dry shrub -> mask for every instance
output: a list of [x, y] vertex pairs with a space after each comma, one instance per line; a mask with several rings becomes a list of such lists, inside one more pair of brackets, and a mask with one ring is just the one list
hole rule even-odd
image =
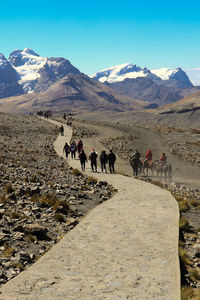
[[181, 231], [186, 230], [190, 229], [189, 228], [189, 224], [188, 220], [184, 217], [181, 217], [179, 220], [179, 228]]
[[8, 197], [4, 194], [2, 194], [4, 193], [0, 194], [0, 203], [5, 203], [10, 201]]
[[200, 269], [198, 268], [194, 269], [190, 269], [191, 279], [194, 281], [199, 281], [200, 279]]
[[14, 211], [13, 211], [10, 213], [10, 217], [16, 219], [20, 219], [21, 217], [22, 216], [18, 213]]
[[9, 258], [15, 253], [15, 249], [11, 247], [7, 244], [4, 244], [5, 250], [4, 248], [3, 255], [4, 257]]
[[185, 249], [181, 247], [179, 247], [179, 255], [180, 259], [184, 265], [192, 265], [192, 263], [189, 258], [188, 259], [187, 253]]
[[53, 207], [56, 203], [58, 200], [56, 195], [54, 194], [46, 194], [41, 196], [37, 194], [35, 194], [31, 197], [31, 201], [33, 202], [37, 202], [43, 204], [45, 206], [49, 206]]
[[99, 181], [97, 179], [91, 176], [90, 176], [86, 178], [85, 181], [86, 184], [95, 184]]
[[11, 183], [7, 183], [4, 187], [4, 191], [9, 194], [15, 191], [14, 190], [14, 189]]
[[53, 207], [54, 210], [60, 212], [64, 213], [64, 214], [68, 213], [68, 212], [70, 209], [69, 204], [64, 200], [57, 200]]
[[37, 243], [38, 239], [37, 241], [37, 236], [35, 235], [29, 234], [28, 237], [29, 240], [34, 243]]
[[180, 201], [184, 200], [184, 197], [182, 195], [172, 194], [174, 198], [178, 201]]
[[75, 176], [82, 176], [83, 175], [79, 170], [75, 168], [75, 169], [72, 170], [72, 174]]
[[178, 202], [179, 208], [180, 211], [185, 212], [190, 209], [190, 205], [188, 201], [186, 200], [182, 200]]
[[54, 217], [57, 222], [65, 222], [66, 221], [64, 216], [62, 214], [58, 213], [56, 213]]
[[200, 201], [194, 198], [192, 199], [193, 198], [189, 199], [190, 203], [190, 205], [194, 207], [198, 207], [200, 205]]
[[181, 299], [184, 300], [199, 300], [200, 298], [200, 289], [195, 289], [191, 287], [187, 286], [183, 286], [181, 290]]

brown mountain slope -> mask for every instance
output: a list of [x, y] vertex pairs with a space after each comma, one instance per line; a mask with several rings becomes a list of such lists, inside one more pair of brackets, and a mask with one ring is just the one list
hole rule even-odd
[[175, 111], [179, 112], [183, 111], [183, 112], [187, 110], [196, 110], [200, 109], [200, 92], [196, 92], [180, 100], [173, 103], [171, 103], [163, 107], [163, 109], [170, 111]]
[[[135, 124], [146, 127], [173, 127], [177, 128], [186, 129], [186, 130], [191, 128], [200, 130], [200, 92], [198, 92], [182, 99], [174, 103], [172, 103], [156, 109], [137, 111], [117, 112], [108, 118], [112, 121], [117, 121], [121, 123], [130, 124]], [[86, 119], [107, 120], [108, 116], [105, 112], [101, 117], [96, 113], [89, 113], [82, 116]]]
[[83, 74], [70, 74], [49, 87], [45, 92], [35, 94], [23, 95], [16, 97], [5, 98], [0, 100], [0, 111], [14, 113], [24, 113], [29, 111], [48, 110], [55, 112], [71, 111], [75, 112], [86, 111], [117, 111], [138, 110], [143, 109], [149, 104], [145, 101], [135, 100], [127, 96], [120, 95], [112, 89], [101, 83], [94, 80]]

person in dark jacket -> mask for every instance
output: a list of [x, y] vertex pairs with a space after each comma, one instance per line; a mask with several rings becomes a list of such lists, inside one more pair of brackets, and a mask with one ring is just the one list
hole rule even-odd
[[79, 140], [77, 144], [77, 148], [76, 146], [78, 153], [80, 153], [83, 148], [83, 144], [82, 140]]
[[63, 149], [63, 152], [65, 152], [66, 158], [67, 159], [70, 152], [70, 147], [67, 142], [66, 142]]
[[70, 145], [71, 158], [73, 159], [74, 158], [75, 160], [76, 156], [76, 150], [77, 152], [76, 146], [76, 142], [74, 141], [72, 141]]
[[112, 152], [112, 148], [110, 151], [110, 152], [107, 157], [108, 157], [109, 169], [110, 173], [114, 173], [115, 171], [114, 165], [116, 160], [116, 155]]
[[101, 168], [102, 174], [105, 169], [105, 173], [107, 173], [107, 167], [106, 169], [107, 160], [107, 156], [106, 151], [101, 151], [100, 158], [99, 156]]
[[90, 154], [89, 153], [89, 158], [91, 162], [91, 166], [92, 172], [97, 172], [97, 159], [98, 155], [94, 148], [92, 148]]
[[60, 127], [60, 130], [61, 136], [64, 136], [64, 128], [62, 124]]
[[85, 171], [85, 162], [87, 161], [87, 157], [83, 149], [82, 149], [79, 155], [80, 162], [82, 170], [83, 171]]
[[140, 154], [136, 148], [130, 159], [130, 163], [132, 167], [133, 171], [133, 175], [136, 176], [138, 176], [138, 170], [140, 163]]

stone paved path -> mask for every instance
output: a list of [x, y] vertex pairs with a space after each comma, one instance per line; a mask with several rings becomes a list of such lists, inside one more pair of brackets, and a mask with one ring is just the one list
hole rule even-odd
[[[165, 300], [180, 300], [180, 280], [178, 254], [178, 224], [179, 216], [177, 203], [170, 193], [155, 186], [139, 180], [118, 175], [102, 174], [98, 173], [94, 175], [100, 180], [105, 180], [117, 188], [118, 192], [110, 199], [94, 209], [70, 232], [56, 245], [36, 263], [27, 270], [20, 274], [1, 288], [0, 300], [54, 300], [80, 300], [107, 299], [112, 300], [122, 299], [144, 300], [148, 299]], [[70, 129], [65, 126], [65, 137], [59, 136], [55, 143], [55, 148], [59, 155], [63, 155], [62, 151], [65, 141], [70, 139], [71, 133]], [[74, 167], [79, 167], [79, 161], [68, 161]], [[90, 170], [85, 171], [90, 174]]]

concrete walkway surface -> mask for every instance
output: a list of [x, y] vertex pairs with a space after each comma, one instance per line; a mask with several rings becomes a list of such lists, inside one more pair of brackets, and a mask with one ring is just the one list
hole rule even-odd
[[[179, 212], [177, 203], [169, 192], [151, 184], [135, 179], [116, 174], [91, 173], [89, 169], [86, 169], [86, 174], [107, 182], [119, 190], [112, 198], [90, 211], [88, 215], [56, 245], [38, 261], [27, 270], [21, 273], [2, 287], [0, 300], [58, 300], [90, 300], [97, 299], [122, 300], [126, 299], [141, 300], [153, 299], [160, 300], [180, 300], [180, 276], [178, 254], [178, 234]], [[63, 156], [63, 147], [65, 142], [71, 138], [71, 129], [65, 125], [65, 136], [59, 136], [55, 142], [55, 149], [59, 155]], [[80, 168], [80, 162], [76, 160], [69, 160], [70, 165], [75, 168]], [[50, 122], [59, 124], [54, 121]]]

